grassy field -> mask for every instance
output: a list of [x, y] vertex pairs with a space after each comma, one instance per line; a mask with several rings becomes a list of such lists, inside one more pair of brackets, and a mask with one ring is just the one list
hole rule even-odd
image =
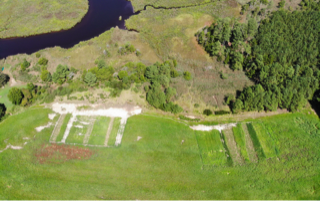
[[[216, 166], [212, 169], [201, 169], [202, 165], [195, 133], [188, 126], [168, 119], [143, 115], [135, 116], [128, 119], [121, 146], [116, 148], [87, 148], [76, 146], [48, 145], [53, 126], [37, 134], [34, 128], [49, 122], [48, 115], [52, 111], [45, 109], [36, 109], [31, 108], [24, 113], [10, 117], [0, 124], [0, 139], [1, 147], [5, 147], [4, 140], [8, 138], [12, 145], [18, 145], [24, 142], [22, 138], [36, 136], [21, 150], [8, 149], [0, 154], [0, 172], [1, 176], [0, 185], [0, 199], [7, 199], [320, 199], [320, 178], [319, 174], [320, 160], [320, 140], [319, 119], [313, 115], [298, 113], [281, 115], [260, 119], [261, 122], [273, 128], [273, 135], [278, 139], [280, 146], [279, 159], [260, 160], [258, 164], [248, 163], [243, 166]], [[78, 157], [57, 157], [72, 152]], [[93, 153], [89, 156], [76, 155], [83, 152]], [[142, 136], [141, 140], [137, 141], [137, 136]], [[17, 126], [12, 128], [13, 121]], [[186, 141], [181, 145], [181, 139]]]
[[122, 118], [115, 118], [114, 120], [112, 129], [110, 135], [108, 142], [108, 146], [115, 146], [115, 143], [118, 130], [120, 125], [121, 119]]
[[104, 145], [105, 140], [106, 136], [110, 121], [110, 118], [108, 117], [97, 117], [93, 127], [93, 129], [89, 139], [89, 144], [94, 145]]
[[68, 29], [72, 27], [81, 20], [86, 13], [88, 9], [88, 0], [78, 0], [68, 1], [54, 0], [50, 1], [42, 0], [22, 1], [16, 0], [0, 0], [0, 14], [0, 38], [19, 37], [23, 36], [27, 36], [56, 31]]
[[227, 158], [225, 153], [225, 149], [222, 144], [221, 142], [220, 135], [219, 131], [215, 130], [208, 132], [204, 132], [196, 131], [195, 133], [199, 147], [200, 152], [203, 165], [212, 165], [216, 166], [225, 165], [227, 164]]
[[241, 155], [245, 161], [245, 162], [249, 162], [249, 159], [247, 151], [245, 138], [245, 134], [242, 128], [241, 124], [237, 124], [237, 126], [235, 127], [233, 127], [233, 132], [236, 143]]
[[67, 127], [67, 125], [72, 115], [72, 113], [71, 115], [70, 113], [66, 115], [64, 121], [63, 119], [63, 123], [60, 129], [60, 131], [57, 137], [56, 142], [60, 142], [63, 138], [65, 131]]

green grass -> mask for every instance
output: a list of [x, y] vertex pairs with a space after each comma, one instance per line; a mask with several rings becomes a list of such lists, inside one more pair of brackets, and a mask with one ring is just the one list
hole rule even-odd
[[242, 128], [241, 124], [237, 124], [237, 126], [232, 128], [233, 130], [234, 137], [237, 145], [240, 150], [240, 153], [243, 158], [246, 161], [244, 162], [248, 162], [250, 161], [248, 155], [246, 147], [245, 134]]
[[[4, 148], [10, 144], [16, 146], [21, 146], [24, 142], [29, 141], [22, 138], [26, 138], [33, 139], [34, 136], [38, 136], [38, 133], [35, 129], [37, 127], [46, 125], [49, 120], [48, 115], [52, 110], [40, 108], [42, 109], [29, 109], [22, 113], [9, 117], [4, 121], [0, 123], [0, 150]], [[52, 131], [54, 127], [52, 126], [49, 128], [47, 128], [39, 133], [40, 136], [43, 132], [48, 132]]]
[[110, 118], [108, 117], [97, 117], [96, 121], [95, 121], [93, 129], [89, 139], [89, 144], [94, 145], [104, 145], [105, 140], [106, 136], [110, 121]]
[[199, 147], [200, 154], [202, 159], [203, 165], [211, 165], [218, 166], [227, 164], [227, 158], [225, 152], [225, 148], [222, 143], [220, 138], [220, 134], [218, 130], [214, 130], [209, 132], [205, 132], [195, 131], [196, 136]]
[[63, 138], [65, 131], [67, 127], [67, 125], [72, 115], [73, 114], [68, 113], [67, 115], [66, 113], [65, 120], [64, 118], [63, 123], [60, 129], [60, 131], [56, 139], [56, 142], [60, 142]]
[[277, 149], [273, 140], [271, 136], [268, 131], [263, 124], [264, 123], [257, 122], [255, 122], [251, 125], [253, 125], [254, 129], [256, 132], [257, 138], [258, 138], [261, 145], [266, 158], [276, 157]]
[[[73, 122], [73, 125], [68, 136], [66, 140], [66, 143], [72, 143], [83, 144], [83, 141], [86, 134], [90, 125], [90, 124], [88, 125], [80, 123], [81, 122], [83, 122], [90, 123], [90, 119], [93, 117], [87, 116], [77, 116], [77, 122]], [[77, 125], [82, 127], [83, 128], [76, 127]]]
[[[0, 103], [4, 103], [7, 109], [8, 110], [9, 110], [14, 106], [10, 100], [9, 100], [7, 96], [9, 92], [9, 90], [13, 87], [11, 87], [7, 85], [8, 86], [4, 86], [6, 87], [0, 89]], [[15, 87], [22, 88], [26, 86], [24, 86], [17, 86]]]
[[259, 159], [260, 160], [264, 159], [265, 158], [266, 158], [264, 151], [259, 140], [256, 132], [252, 124], [253, 123], [248, 123], [247, 125], [250, 136], [253, 143], [253, 145]]
[[[50, 163], [40, 164], [35, 156], [43, 145], [47, 146], [53, 127], [44, 130], [38, 134], [33, 128], [49, 123], [47, 114], [52, 112], [46, 109], [30, 110], [8, 118], [0, 124], [0, 143], [9, 138], [11, 144], [15, 145], [22, 141], [22, 132], [31, 137], [36, 134], [35, 140], [30, 140], [23, 150], [14, 150], [8, 149], [0, 154], [0, 199], [83, 199], [139, 199], [187, 199], [202, 200], [225, 199], [247, 199], [251, 200], [262, 199], [276, 200], [281, 199], [313, 199], [318, 200], [320, 196], [320, 178], [319, 174], [320, 162], [320, 130], [315, 125], [319, 124], [318, 117], [299, 113], [282, 115], [264, 118], [257, 120], [273, 128], [273, 134], [280, 144], [279, 160], [275, 158], [260, 161], [254, 164], [248, 163], [242, 166], [216, 166], [209, 170], [201, 169], [202, 165], [196, 138], [193, 130], [183, 124], [163, 118], [140, 115], [129, 118], [126, 127], [121, 146], [113, 149], [107, 148], [90, 148], [95, 154], [88, 160], [70, 160], [60, 164]], [[136, 141], [137, 136], [141, 136], [142, 140]], [[185, 140], [185, 143], [181, 145], [181, 140]], [[299, 117], [304, 121], [297, 121]]]
[[113, 125], [109, 138], [108, 142], [108, 146], [115, 146], [115, 143], [118, 130], [121, 122], [121, 118], [115, 118], [113, 124]]
[[132, 4], [135, 10], [141, 10], [143, 9], [145, 5], [152, 5], [155, 7], [163, 7], [167, 8], [174, 7], [179, 7], [196, 5], [210, 2], [212, 0], [159, 0], [132, 0]]
[[0, 14], [0, 38], [4, 38], [22, 36], [28, 36], [37, 34], [46, 33], [53, 31], [57, 31], [65, 29], [69, 29], [79, 22], [86, 13], [88, 9], [88, 0], [82, 0], [64, 1], [56, 0], [48, 1], [42, 0], [22, 1], [16, 0], [0, 0]]

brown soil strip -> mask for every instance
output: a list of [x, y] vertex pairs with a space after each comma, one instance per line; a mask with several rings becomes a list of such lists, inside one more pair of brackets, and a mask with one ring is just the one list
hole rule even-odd
[[61, 114], [52, 133], [51, 137], [50, 142], [56, 142], [56, 139], [60, 132], [61, 128], [61, 127], [66, 116], [66, 114]]
[[87, 148], [81, 148], [73, 146], [60, 145], [56, 144], [51, 144], [53, 145], [44, 145], [39, 149], [36, 151], [35, 155], [40, 164], [47, 163], [61, 163], [65, 162], [69, 160], [79, 160], [88, 159], [93, 155], [93, 151]]
[[223, 130], [223, 132], [225, 136], [226, 143], [228, 147], [230, 154], [235, 165], [240, 165], [244, 164], [244, 162], [241, 156], [236, 143], [234, 137], [233, 133], [232, 128], [228, 128], [228, 129]]
[[247, 130], [247, 125], [244, 123], [242, 123], [242, 127], [245, 134], [246, 147], [249, 159], [252, 162], [258, 162], [258, 158], [255, 151], [252, 140], [251, 139], [248, 129]]
[[114, 119], [115, 118], [111, 118], [107, 132], [105, 141], [104, 145], [107, 146], [108, 146], [108, 141], [112, 130]]
[[83, 145], [84, 143], [85, 145], [88, 144], [89, 139], [93, 129], [94, 123], [96, 119], [96, 117], [91, 117], [90, 122], [88, 127], [87, 132], [84, 137], [83, 141]]

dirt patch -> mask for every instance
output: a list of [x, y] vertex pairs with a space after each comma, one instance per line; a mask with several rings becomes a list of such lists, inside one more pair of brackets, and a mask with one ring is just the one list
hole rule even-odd
[[45, 19], [51, 19], [53, 16], [51, 13], [49, 14], [47, 14], [42, 17]]
[[49, 163], [54, 163], [58, 164], [63, 163], [70, 160], [83, 160], [88, 159], [92, 156], [94, 152], [87, 148], [82, 148], [71, 146], [63, 145], [54, 144], [50, 145], [43, 145], [40, 149], [36, 151], [35, 155], [40, 164]]
[[55, 13], [55, 15], [57, 19], [62, 20], [66, 17], [65, 16], [63, 12], [59, 11], [60, 12]]
[[238, 5], [237, 1], [233, 0], [228, 0], [227, 3], [227, 4], [233, 8], [236, 8]]

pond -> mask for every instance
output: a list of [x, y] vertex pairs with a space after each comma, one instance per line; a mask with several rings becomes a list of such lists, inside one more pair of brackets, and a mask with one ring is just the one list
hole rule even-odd
[[[89, 0], [89, 9], [87, 13], [81, 21], [71, 29], [57, 32], [38, 35], [34, 36], [8, 39], [0, 39], [0, 59], [6, 58], [7, 56], [14, 55], [21, 53], [25, 53], [30, 54], [45, 48], [59, 46], [63, 48], [70, 48], [82, 41], [88, 40], [99, 35], [104, 32], [112, 28], [117, 26], [121, 29], [125, 29], [125, 20], [135, 13], [134, 12], [131, 2], [126, 0]], [[121, 20], [118, 19], [122, 16]]]

